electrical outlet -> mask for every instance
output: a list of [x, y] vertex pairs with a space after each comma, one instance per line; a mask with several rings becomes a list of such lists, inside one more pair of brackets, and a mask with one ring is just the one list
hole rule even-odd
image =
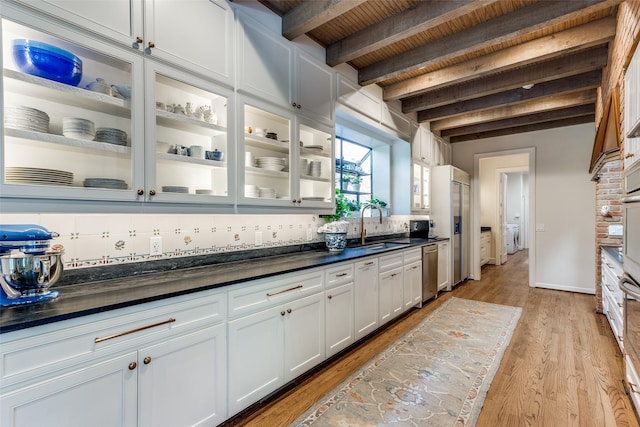
[[150, 246], [149, 251], [150, 255], [162, 255], [162, 237], [160, 236], [152, 236], [154, 237], [150, 237]]
[[307, 229], [306, 235], [306, 239], [307, 241], [311, 241], [313, 238], [312, 230], [309, 226]]
[[608, 225], [608, 232], [609, 236], [623, 236], [623, 226], [621, 225], [610, 225], [612, 224]]
[[256, 231], [255, 234], [255, 245], [257, 246], [261, 246], [262, 244], [262, 232], [260, 231]]

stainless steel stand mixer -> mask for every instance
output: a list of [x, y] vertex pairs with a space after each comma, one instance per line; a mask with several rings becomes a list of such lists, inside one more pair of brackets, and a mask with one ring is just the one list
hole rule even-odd
[[49, 289], [59, 278], [63, 269], [61, 257], [64, 251], [62, 245], [51, 245], [51, 239], [58, 237], [58, 233], [50, 232], [39, 225], [29, 224], [0, 224], [0, 306], [6, 306], [30, 303], [52, 299], [58, 296], [60, 292]]

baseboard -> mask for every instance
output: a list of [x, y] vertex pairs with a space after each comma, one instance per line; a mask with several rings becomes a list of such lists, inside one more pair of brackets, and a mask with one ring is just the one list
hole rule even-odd
[[595, 289], [588, 289], [579, 287], [559, 285], [557, 284], [553, 284], [538, 282], [536, 282], [535, 285], [536, 288], [542, 288], [555, 290], [572, 292], [590, 294], [595, 296]]

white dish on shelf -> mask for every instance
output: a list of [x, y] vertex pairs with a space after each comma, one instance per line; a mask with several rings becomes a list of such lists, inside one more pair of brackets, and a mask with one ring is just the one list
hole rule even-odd
[[313, 196], [315, 197], [302, 197], [300, 198], [304, 201], [323, 201], [325, 200], [324, 197], [317, 197]]
[[319, 150], [320, 151], [324, 149], [325, 148], [321, 145], [303, 145], [303, 148], [315, 150]]

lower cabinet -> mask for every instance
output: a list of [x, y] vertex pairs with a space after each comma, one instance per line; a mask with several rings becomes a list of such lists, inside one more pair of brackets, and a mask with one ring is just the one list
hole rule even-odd
[[411, 307], [420, 305], [422, 301], [422, 252], [421, 248], [405, 250], [403, 255], [404, 278], [403, 293], [404, 307], [404, 311], [408, 311]]
[[481, 266], [489, 262], [490, 254], [492, 253], [491, 249], [492, 249], [491, 244], [492, 240], [490, 231], [481, 232], [480, 239], [480, 266]]
[[325, 349], [326, 357], [329, 357], [344, 349], [355, 341], [354, 324], [354, 267], [352, 263], [346, 263], [327, 269], [326, 274], [325, 309]]
[[438, 292], [445, 290], [450, 290], [451, 283], [450, 274], [450, 255], [449, 246], [450, 242], [447, 241], [443, 242], [438, 242], [438, 275], [437, 273], [438, 281]]
[[378, 309], [379, 325], [383, 325], [399, 315], [404, 311], [403, 290], [404, 283], [403, 274], [403, 253], [395, 253], [389, 255], [380, 257], [378, 269], [379, 271], [379, 300]]
[[615, 338], [622, 352], [624, 353], [623, 330], [623, 321], [624, 317], [623, 310], [624, 295], [618, 284], [623, 275], [623, 270], [621, 265], [609, 254], [604, 250], [602, 250], [601, 259], [602, 308], [603, 312], [606, 316]]
[[354, 308], [355, 334], [355, 339], [357, 340], [374, 331], [379, 326], [378, 307], [378, 258], [368, 258], [355, 263], [354, 284], [354, 290], [355, 304]]
[[[216, 425], [227, 419], [226, 400], [226, 368], [227, 340], [225, 323], [170, 336], [172, 326], [162, 325], [156, 333], [151, 332], [147, 338], [157, 335], [157, 339], [147, 339], [148, 345], [124, 350], [123, 342], [118, 342], [118, 336], [113, 337], [114, 342], [94, 343], [94, 338], [89, 339], [86, 347], [95, 349], [95, 356], [57, 374], [42, 375], [26, 382], [24, 387], [19, 382], [0, 395], [0, 425], [10, 427], [55, 426], [65, 427], [108, 426], [149, 426]], [[59, 338], [46, 334], [41, 337], [33, 336], [12, 342], [2, 350], [2, 359], [18, 371], [22, 368], [10, 361], [16, 355], [37, 355], [39, 364], [51, 363], [52, 368], [60, 361], [60, 354], [56, 354], [55, 347], [78, 348], [79, 359], [83, 357], [81, 349], [86, 338], [99, 336], [102, 329], [109, 321], [92, 323], [93, 331], [62, 321], [59, 326], [70, 325], [68, 329], [77, 333], [86, 332], [75, 340], [61, 336], [67, 332], [64, 328], [52, 334], [60, 334]], [[175, 324], [180, 321], [187, 312], [183, 311], [175, 316]], [[30, 346], [42, 339], [40, 349]], [[139, 336], [140, 341], [145, 341], [145, 336]]]
[[228, 391], [229, 415], [235, 414], [324, 360], [324, 292], [321, 292], [233, 320], [228, 322], [229, 352], [228, 356], [229, 376]]

